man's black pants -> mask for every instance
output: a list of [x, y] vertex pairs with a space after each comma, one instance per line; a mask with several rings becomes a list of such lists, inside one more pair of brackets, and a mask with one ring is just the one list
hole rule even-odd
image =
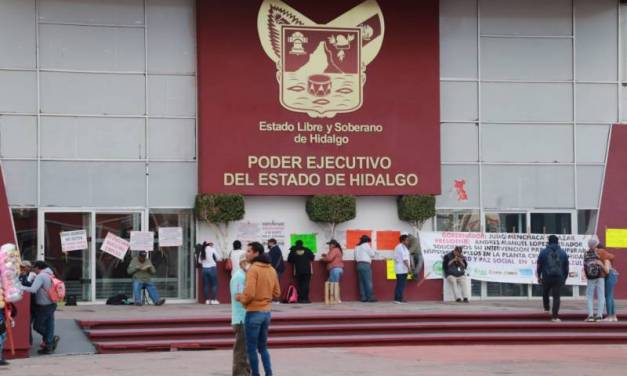
[[298, 292], [298, 302], [309, 302], [309, 292], [310, 288], [311, 274], [296, 274], [295, 276], [297, 292]]
[[543, 289], [543, 304], [545, 312], [551, 310], [549, 297], [550, 295], [553, 297], [552, 318], [558, 318], [559, 309], [560, 307], [561, 289], [564, 284], [563, 278], [559, 277], [549, 277], [544, 279], [542, 283]]

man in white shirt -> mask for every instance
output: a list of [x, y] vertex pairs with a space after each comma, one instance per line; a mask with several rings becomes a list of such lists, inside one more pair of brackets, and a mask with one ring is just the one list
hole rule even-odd
[[378, 302], [374, 296], [373, 291], [372, 275], [371, 264], [372, 260], [375, 256], [375, 252], [371, 245], [371, 241], [370, 237], [366, 235], [362, 235], [355, 249], [355, 253], [356, 267], [358, 275], [358, 279], [360, 292], [360, 302]]
[[403, 296], [406, 284], [408, 273], [410, 269], [410, 256], [408, 248], [410, 241], [409, 235], [404, 234], [399, 237], [399, 244], [395, 247], [394, 254], [394, 262], [396, 278], [397, 281], [395, 291], [394, 303], [399, 304], [405, 303]]

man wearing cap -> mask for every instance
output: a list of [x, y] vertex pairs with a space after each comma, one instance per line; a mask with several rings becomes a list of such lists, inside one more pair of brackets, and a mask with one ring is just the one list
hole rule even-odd
[[358, 279], [360, 292], [360, 302], [376, 302], [373, 292], [372, 274], [371, 265], [372, 260], [375, 256], [375, 252], [371, 245], [371, 241], [370, 237], [366, 235], [362, 235], [355, 249], [355, 253], [356, 267], [358, 275]]
[[133, 276], [133, 292], [135, 305], [142, 306], [142, 289], [145, 289], [156, 306], [159, 306], [165, 303], [165, 299], [160, 297], [154, 285], [151, 281], [152, 276], [156, 273], [156, 269], [147, 257], [147, 251], [140, 251], [138, 255], [132, 259], [127, 269], [127, 273]]

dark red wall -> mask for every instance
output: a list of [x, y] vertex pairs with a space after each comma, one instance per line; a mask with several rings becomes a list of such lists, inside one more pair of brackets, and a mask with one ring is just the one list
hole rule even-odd
[[[627, 228], [627, 201], [626, 197], [627, 185], [627, 125], [622, 125], [618, 124], [613, 126], [609, 146], [608, 157], [605, 175], [597, 232], [602, 241], [605, 242], [605, 230], [608, 228]], [[620, 274], [616, 288], [615, 295], [617, 299], [627, 299], [627, 249], [609, 249], [616, 256], [614, 267], [618, 270]]]
[[[437, 301], [442, 300], [442, 280], [427, 280], [418, 288], [413, 281], [409, 281], [405, 293], [405, 298], [409, 301], [419, 301], [423, 300]], [[373, 283], [376, 297], [382, 301], [393, 301], [395, 281], [386, 279], [386, 262], [379, 260], [373, 262]], [[354, 261], [345, 261], [344, 273], [341, 282], [341, 300], [346, 301], [359, 301], [359, 292], [356, 269]], [[325, 265], [320, 262], [314, 262], [314, 274], [312, 278], [310, 298], [313, 302], [324, 302], [324, 283], [328, 277]], [[224, 270], [224, 264], [219, 262], [218, 269], [218, 300], [223, 303], [230, 303], [229, 283], [230, 274]], [[281, 280], [282, 293], [286, 290], [288, 285], [294, 281], [291, 277], [292, 269], [290, 265], [286, 264], [287, 269]], [[198, 302], [204, 302], [202, 280], [198, 277]]]

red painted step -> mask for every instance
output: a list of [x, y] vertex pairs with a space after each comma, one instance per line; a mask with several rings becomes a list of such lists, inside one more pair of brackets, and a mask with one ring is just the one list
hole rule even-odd
[[[550, 332], [567, 330], [571, 332], [611, 332], [622, 331], [627, 332], [627, 322], [611, 323], [589, 323], [578, 321], [555, 323], [548, 321], [497, 321], [493, 322], [481, 321], [463, 321], [461, 322], [419, 322], [405, 323], [401, 322], [351, 323], [338, 323], [294, 325], [272, 323], [270, 330], [271, 336], [299, 336], [355, 334], [435, 333], [462, 332], [466, 333], [495, 332], [514, 332], [535, 331]], [[91, 341], [98, 342], [131, 341], [169, 339], [205, 339], [230, 338], [233, 334], [231, 327], [224, 325], [219, 327], [182, 327], [103, 329], [89, 329], [85, 331]]]
[[[269, 338], [269, 346], [275, 348], [312, 347], [330, 346], [334, 347], [349, 346], [418, 345], [456, 345], [479, 344], [496, 344], [500, 343], [515, 344], [578, 344], [591, 343], [622, 344], [627, 343], [627, 333], [621, 332], [600, 333], [596, 332], [582, 334], [578, 332], [563, 331], [546, 336], [545, 332], [501, 333], [439, 333], [417, 334], [386, 334], [322, 336], [287, 337]], [[98, 342], [95, 345], [99, 353], [111, 353], [157, 351], [195, 350], [204, 349], [230, 349], [233, 344], [233, 339], [207, 339], [205, 340], [160, 340], [148, 341]]]

